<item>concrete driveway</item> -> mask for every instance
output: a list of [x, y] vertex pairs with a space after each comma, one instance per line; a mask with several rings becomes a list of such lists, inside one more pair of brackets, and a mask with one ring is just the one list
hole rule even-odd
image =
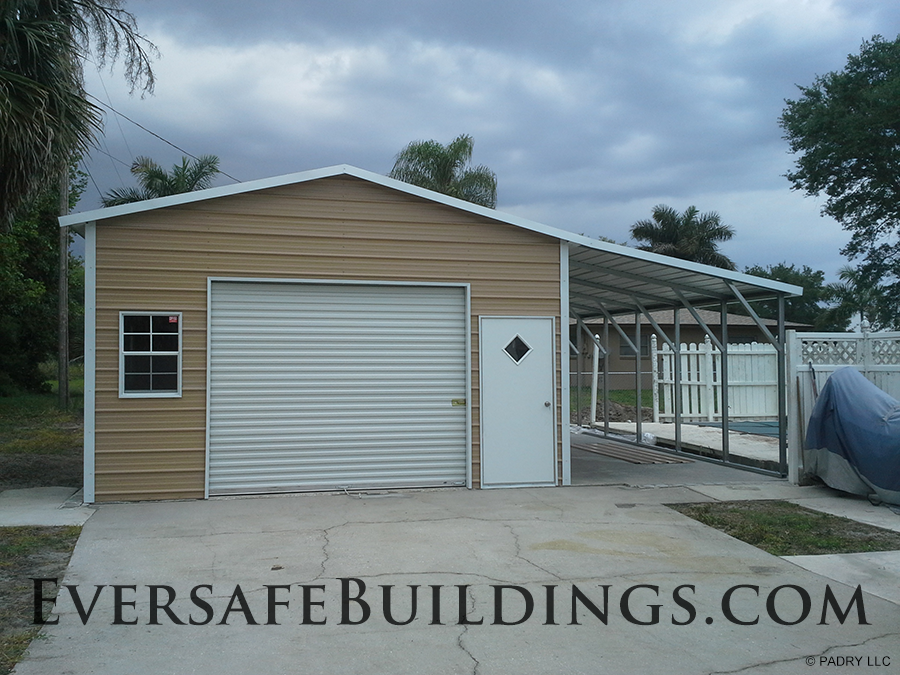
[[[900, 664], [900, 606], [865, 592], [841, 622], [830, 605], [820, 625], [828, 587], [842, 612], [850, 605], [854, 589], [765, 553], [682, 516], [661, 504], [711, 498], [688, 487], [649, 488], [599, 487], [467, 491], [455, 489], [363, 495], [300, 495], [187, 502], [104, 505], [86, 524], [63, 583], [76, 587], [83, 620], [68, 588], [62, 590], [55, 610], [60, 623], [45, 628], [15, 672], [20, 675], [242, 673], [530, 674], [535, 673], [760, 673], [845, 672], [850, 658], [857, 667], [880, 665], [876, 672], [896, 672]], [[776, 482], [747, 486], [755, 494], [799, 489]], [[412, 587], [416, 587], [415, 618], [407, 624], [412, 608]]]

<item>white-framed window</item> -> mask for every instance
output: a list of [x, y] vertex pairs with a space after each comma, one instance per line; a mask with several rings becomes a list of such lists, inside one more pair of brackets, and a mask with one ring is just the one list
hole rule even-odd
[[119, 331], [120, 341], [119, 372], [119, 397], [181, 397], [182, 316], [180, 312], [147, 312], [125, 311], [120, 313]]
[[[643, 332], [641, 336], [640, 344], [641, 358], [649, 358], [650, 352], [650, 334]], [[624, 340], [620, 340], [619, 353], [620, 357], [625, 358], [634, 358], [634, 351]]]

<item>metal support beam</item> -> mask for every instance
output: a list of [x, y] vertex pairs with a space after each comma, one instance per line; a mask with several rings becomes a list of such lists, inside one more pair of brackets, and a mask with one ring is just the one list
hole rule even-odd
[[650, 313], [636, 298], [633, 298], [634, 303], [648, 320], [653, 327], [659, 337], [675, 352], [675, 347], [674, 343], [665, 333], [656, 321], [655, 321]]
[[785, 336], [785, 294], [778, 293], [778, 322], [777, 327], [779, 344], [775, 347], [780, 350], [777, 356], [778, 372], [778, 399], [779, 433], [779, 469], [782, 476], [787, 475], [787, 397]]
[[576, 378], [576, 394], [575, 398], [576, 406], [576, 422], [580, 427], [582, 423], [581, 415], [582, 385], [582, 373], [584, 364], [583, 353], [583, 332], [579, 330], [576, 333], [576, 347], [577, 351], [576, 366], [577, 371]]
[[629, 347], [637, 353], [639, 352], [639, 348], [633, 343], [629, 337], [609, 313], [605, 308], [601, 307], [599, 308], [606, 318], [612, 325]]
[[722, 439], [723, 455], [722, 460], [726, 463], [730, 461], [729, 440], [730, 440], [729, 431], [730, 420], [729, 405], [728, 355], [727, 351], [728, 343], [728, 323], [727, 302], [722, 300], [720, 313], [721, 319], [721, 342], [725, 349], [721, 352], [720, 373], [721, 408], [720, 412], [722, 416]]
[[[730, 282], [726, 282], [729, 287], [761, 331], [769, 342], [774, 345], [779, 352], [784, 355], [783, 339], [783, 330], [779, 329], [781, 344], [772, 334], [762, 321], [758, 315], [734, 284]], [[779, 306], [783, 305], [784, 298], [784, 294], [778, 293]]]
[[675, 435], [675, 450], [677, 454], [682, 451], [681, 426], [682, 421], [681, 416], [682, 407], [681, 366], [680, 312], [679, 308], [674, 308], [674, 335], [676, 347], [674, 357], [675, 362], [674, 375]]
[[599, 348], [604, 357], [606, 354], [606, 349], [599, 340], [590, 330], [583, 320], [575, 311], [570, 308], [570, 313], [576, 321], [577, 327], [589, 335], [595, 346]]
[[[570, 303], [570, 307], [576, 306], [580, 307], [582, 311], [590, 310], [595, 312], [599, 311], [602, 306], [608, 310], [613, 309], [614, 311], [627, 310], [629, 313], [633, 308], [630, 302], [628, 303], [611, 301], [607, 298], [602, 301], [596, 297], [570, 289], [570, 298], [578, 299], [584, 302], [590, 303], [589, 305]], [[611, 309], [610, 304], [614, 305]]]
[[607, 436], [610, 432], [610, 417], [609, 394], [609, 352], [608, 348], [609, 344], [609, 324], [608, 320], [604, 318], [604, 324], [603, 343], [607, 348], [604, 359], [604, 432]]
[[724, 348], [721, 342], [714, 334], [708, 325], [703, 320], [695, 309], [680, 292], [676, 290], [676, 293], [681, 301], [711, 340], [722, 352]]
[[636, 439], [638, 443], [643, 443], [642, 418], [642, 356], [640, 347], [641, 343], [641, 328], [640, 313], [635, 310], [635, 339], [637, 346], [635, 353], [635, 380], [636, 384], [635, 388], [636, 394]]

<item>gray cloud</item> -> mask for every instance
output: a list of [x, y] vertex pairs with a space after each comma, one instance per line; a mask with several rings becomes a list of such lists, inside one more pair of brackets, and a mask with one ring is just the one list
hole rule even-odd
[[[843, 261], [837, 252], [847, 237], [834, 222], [818, 216], [819, 204], [792, 192], [783, 176], [792, 163], [777, 122], [785, 101], [817, 74], [840, 68], [862, 40], [878, 32], [893, 37], [900, 29], [900, 7], [874, 1], [695, 0], [678, 4], [660, 0], [549, 3], [470, 0], [455, 3], [342, 1], [297, 3], [276, 0], [261, 4], [233, 1], [133, 0], [128, 3], [144, 31], [162, 50], [155, 97], [128, 98], [118, 77], [88, 73], [88, 89], [103, 100], [107, 89], [113, 106], [194, 154], [217, 153], [226, 172], [246, 180], [346, 162], [386, 174], [396, 153], [410, 140], [432, 138], [445, 142], [462, 132], [475, 136], [475, 161], [494, 168], [499, 178], [499, 208], [577, 232], [626, 239], [629, 225], [660, 203], [718, 211], [739, 233], [726, 250], [741, 266], [787, 261], [825, 269], [830, 276]], [[108, 120], [104, 149], [127, 164], [135, 154], [147, 154], [163, 163], [176, 162], [181, 154], [128, 124]], [[101, 192], [128, 180], [127, 169], [96, 152], [88, 165]], [[95, 208], [99, 189], [92, 188], [81, 208]]]

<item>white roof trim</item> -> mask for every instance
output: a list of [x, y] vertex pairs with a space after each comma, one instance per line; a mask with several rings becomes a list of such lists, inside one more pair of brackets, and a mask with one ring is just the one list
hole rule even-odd
[[751, 285], [790, 295], [802, 295], [803, 288], [797, 286], [652, 253], [592, 239], [510, 214], [484, 207], [348, 165], [336, 166], [225, 186], [73, 214], [59, 218], [60, 226], [73, 226], [170, 207], [343, 175], [351, 176], [475, 214], [558, 239], [585, 248], [617, 254], [629, 258]]

